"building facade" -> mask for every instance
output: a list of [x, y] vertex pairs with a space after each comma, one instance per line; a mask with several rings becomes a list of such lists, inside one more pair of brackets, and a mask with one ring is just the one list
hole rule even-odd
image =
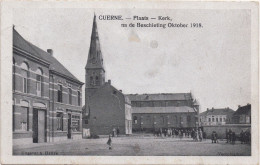
[[228, 108], [220, 108], [216, 109], [214, 108], [210, 109], [206, 108], [208, 109], [204, 112], [200, 113], [200, 122], [201, 126], [210, 126], [221, 125], [230, 124], [232, 121], [232, 115], [233, 115], [235, 111], [227, 107]]
[[105, 82], [105, 70], [103, 64], [103, 60], [98, 33], [96, 20], [96, 16], [94, 16], [93, 26], [92, 30], [90, 46], [87, 63], [85, 69], [85, 104], [83, 116], [83, 125], [84, 129], [89, 130], [90, 135], [107, 135], [111, 133], [114, 128], [119, 128], [121, 134], [128, 134], [132, 132], [130, 131], [131, 115], [129, 118], [129, 113], [131, 113], [131, 107], [121, 90], [117, 90], [116, 88], [111, 85], [111, 81]]
[[248, 104], [244, 106], [239, 106], [236, 112], [233, 114], [232, 119], [232, 123], [235, 124], [251, 124], [251, 104]]
[[27, 41], [13, 28], [13, 140], [14, 144], [52, 142], [67, 139], [74, 139], [82, 137], [81, 117], [82, 117], [82, 83], [63, 66], [53, 55], [53, 51], [49, 48], [46, 52]]
[[191, 93], [175, 93], [170, 94], [131, 94], [127, 96], [131, 102], [132, 108], [132, 119], [133, 123], [132, 126], [134, 131], [143, 131], [150, 132], [156, 130], [160, 128], [164, 129], [165, 128], [180, 128], [184, 129], [193, 128], [198, 126], [198, 118], [197, 118], [199, 110], [199, 106], [195, 100], [192, 97]]

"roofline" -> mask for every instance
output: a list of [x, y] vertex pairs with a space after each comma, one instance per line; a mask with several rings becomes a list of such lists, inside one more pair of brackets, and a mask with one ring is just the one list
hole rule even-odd
[[49, 68], [50, 63], [48, 61], [41, 59], [37, 57], [36, 57], [30, 53], [29, 53], [26, 51], [20, 48], [15, 46], [14, 44], [13, 46], [13, 52], [18, 53], [18, 54], [23, 56], [28, 57], [32, 60], [39, 62], [44, 65], [48, 66]]
[[77, 83], [81, 85], [84, 85], [84, 83], [80, 81], [70, 77], [61, 73], [54, 70], [51, 70], [50, 68], [50, 72], [58, 75], [70, 80]]
[[149, 93], [137, 94], [139, 93], [135, 94], [124, 94], [127, 95], [149, 95], [162, 94], [192, 94], [189, 92], [187, 93]]

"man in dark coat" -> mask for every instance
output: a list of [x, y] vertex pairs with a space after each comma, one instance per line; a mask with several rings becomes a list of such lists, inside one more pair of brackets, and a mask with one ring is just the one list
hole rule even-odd
[[119, 128], [118, 126], [116, 132], [117, 130], [117, 135], [118, 137], [120, 132]]

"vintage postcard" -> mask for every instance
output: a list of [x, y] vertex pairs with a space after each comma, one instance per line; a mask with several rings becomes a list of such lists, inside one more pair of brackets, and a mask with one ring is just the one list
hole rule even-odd
[[247, 1], [242, 2], [172, 1], [12, 1], [1, 1], [1, 164], [153, 164], [259, 164], [259, 16], [259, 3]]

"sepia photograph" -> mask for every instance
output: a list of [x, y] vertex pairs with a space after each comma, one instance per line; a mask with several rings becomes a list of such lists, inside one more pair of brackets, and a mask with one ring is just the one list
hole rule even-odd
[[[139, 7], [123, 5], [119, 2], [113, 7], [96, 6], [94, 2], [84, 2], [74, 5], [68, 2], [64, 7], [58, 3], [46, 3], [40, 8], [40, 4], [27, 2], [32, 5], [28, 7], [20, 4], [13, 8], [7, 26], [1, 25], [2, 31], [9, 34], [9, 69], [5, 74], [10, 77], [6, 91], [10, 92], [8, 104], [10, 116], [1, 119], [8, 120], [9, 157], [21, 156], [26, 159], [49, 158], [55, 159], [69, 156], [90, 157], [114, 156], [119, 159], [129, 156], [144, 158], [139, 156], [164, 156], [169, 158], [183, 156], [182, 159], [197, 156], [210, 157], [214, 156], [215, 160], [233, 158], [251, 158], [258, 154], [258, 120], [258, 90], [258, 52], [257, 43], [253, 35], [258, 33], [255, 16], [258, 5], [248, 2], [234, 2], [233, 8], [224, 4], [212, 9], [213, 2], [203, 6], [202, 2], [191, 2], [199, 6], [193, 8], [187, 3], [163, 3], [161, 8]], [[156, 3], [147, 3], [151, 6]]]

